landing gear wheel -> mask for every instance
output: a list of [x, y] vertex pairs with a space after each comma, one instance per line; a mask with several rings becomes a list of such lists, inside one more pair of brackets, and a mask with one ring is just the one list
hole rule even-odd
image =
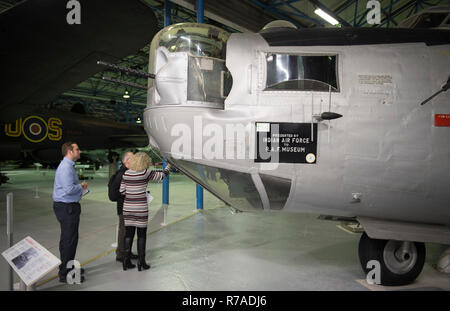
[[421, 272], [425, 261], [426, 252], [424, 243], [416, 242], [406, 242], [391, 240], [383, 240], [373, 239], [363, 232], [359, 244], [359, 257], [362, 268], [366, 276], [372, 269], [367, 267], [367, 263], [372, 260], [377, 260], [380, 264], [380, 269], [381, 285], [390, 286], [396, 286], [407, 285], [413, 282]]

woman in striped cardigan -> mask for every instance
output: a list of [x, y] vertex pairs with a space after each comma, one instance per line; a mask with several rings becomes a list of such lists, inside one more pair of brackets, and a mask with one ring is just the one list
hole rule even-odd
[[123, 271], [135, 267], [130, 261], [132, 241], [137, 227], [138, 242], [137, 240], [138, 258], [138, 270], [151, 268], [145, 261], [146, 237], [148, 218], [148, 208], [146, 190], [148, 181], [159, 181], [163, 179], [168, 175], [171, 168], [169, 163], [165, 170], [161, 172], [149, 170], [150, 160], [149, 156], [143, 152], [139, 152], [134, 155], [129, 164], [129, 169], [123, 175], [120, 187], [120, 191], [125, 197], [123, 208], [123, 215], [126, 230], [124, 244], [125, 257], [123, 261]]

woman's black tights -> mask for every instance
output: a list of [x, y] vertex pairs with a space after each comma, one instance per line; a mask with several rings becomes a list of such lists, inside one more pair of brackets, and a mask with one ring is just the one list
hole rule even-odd
[[[136, 227], [132, 226], [126, 226], [125, 229], [126, 231], [124, 236], [132, 239], [134, 239], [135, 231], [136, 231]], [[148, 228], [143, 228], [137, 227], [137, 234], [138, 238], [142, 238], [146, 237], [147, 229]]]
[[[147, 228], [139, 228], [138, 226], [137, 231], [138, 238], [137, 242], [138, 258], [138, 264], [138, 271], [150, 269], [150, 265], [147, 264], [145, 260], [146, 248], [146, 236]], [[131, 242], [134, 238], [136, 227], [132, 226], [126, 226], [125, 239], [126, 248], [128, 244], [130, 248], [125, 250], [128, 254], [131, 254], [131, 246], [132, 242]], [[129, 266], [128, 263], [124, 265], [124, 270], [128, 269]], [[129, 241], [129, 243], [126, 242]], [[129, 255], [126, 256], [129, 257]]]

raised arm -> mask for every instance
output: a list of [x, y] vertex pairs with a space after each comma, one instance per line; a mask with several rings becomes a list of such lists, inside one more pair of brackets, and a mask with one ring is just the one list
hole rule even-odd
[[152, 170], [151, 172], [150, 170], [147, 178], [147, 181], [160, 181], [164, 179], [169, 173], [171, 168], [171, 165], [170, 162], [162, 172]]

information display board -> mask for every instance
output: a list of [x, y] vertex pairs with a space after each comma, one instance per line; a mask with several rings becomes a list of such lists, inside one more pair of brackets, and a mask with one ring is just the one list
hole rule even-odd
[[48, 273], [61, 264], [60, 260], [32, 238], [28, 236], [8, 249], [3, 252], [2, 255], [12, 267], [24, 283], [28, 286], [32, 285]]
[[296, 163], [315, 164], [317, 160], [317, 123], [286, 123], [264, 122], [256, 122], [256, 157], [255, 162], [286, 163]]

